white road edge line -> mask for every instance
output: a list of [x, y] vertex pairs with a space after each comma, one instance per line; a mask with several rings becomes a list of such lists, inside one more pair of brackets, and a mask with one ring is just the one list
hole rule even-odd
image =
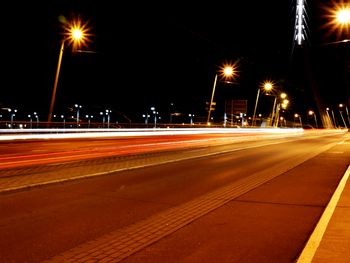
[[350, 175], [350, 167], [349, 165], [336, 190], [333, 195], [321, 217], [307, 243], [299, 257], [296, 263], [307, 263], [312, 262], [314, 256], [319, 246], [323, 236], [332, 216], [340, 198], [341, 194], [343, 191], [347, 181]]

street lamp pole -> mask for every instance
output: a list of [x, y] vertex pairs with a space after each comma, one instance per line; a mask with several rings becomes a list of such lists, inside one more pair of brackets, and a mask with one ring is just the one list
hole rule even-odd
[[269, 123], [269, 126], [274, 126], [274, 119], [276, 114], [276, 110], [277, 96], [275, 96], [273, 105], [271, 115], [271, 119]]
[[79, 121], [80, 113], [80, 109], [83, 107], [81, 105], [75, 104], [76, 109], [77, 107], [76, 119], [77, 125], [77, 129], [79, 126]]
[[[256, 125], [255, 124], [255, 119], [256, 121], [255, 115], [256, 117], [256, 111], [258, 103], [260, 92], [260, 88], [259, 86], [257, 93], [256, 101], [253, 115], [252, 126]], [[273, 84], [271, 82], [267, 81], [265, 82], [264, 83], [262, 87], [264, 91], [268, 94], [272, 89], [273, 88]]]
[[343, 104], [339, 104], [339, 112], [343, 122], [345, 128], [347, 128], [347, 126], [344, 118], [342, 112], [342, 110], [341, 110], [343, 106]]
[[[235, 71], [236, 67], [235, 65], [231, 65], [227, 64], [222, 67], [221, 68], [221, 75], [225, 77], [226, 78], [234, 78], [236, 73]], [[213, 108], [213, 105], [215, 105], [215, 102], [213, 102], [215, 91], [217, 82], [217, 78], [218, 76], [216, 73], [215, 76], [213, 88], [210, 102], [208, 112], [207, 123], [209, 126], [210, 122], [210, 118], [211, 112]]]
[[346, 111], [349, 125], [350, 125], [350, 120], [349, 115], [348, 108], [349, 107], [345, 106], [346, 107]]
[[217, 80], [217, 73], [215, 76], [213, 88], [212, 92], [211, 99], [209, 106], [208, 113], [207, 122], [209, 125], [210, 119], [210, 117], [213, 104], [213, 100], [215, 92]]
[[257, 95], [255, 105], [254, 111], [253, 115], [252, 126], [255, 126], [255, 119], [257, 106], [259, 98], [260, 91], [260, 87], [257, 92]]
[[110, 126], [110, 115], [112, 111], [108, 109], [106, 110], [107, 120], [107, 128], [111, 127]]
[[63, 39], [61, 44], [59, 56], [58, 62], [55, 79], [54, 86], [52, 94], [50, 108], [48, 117], [48, 121], [49, 125], [51, 123], [54, 106], [56, 94], [57, 87], [60, 71], [62, 60], [63, 55], [64, 47], [65, 40]]
[[58, 62], [54, 84], [51, 100], [49, 112], [48, 117], [48, 125], [50, 125], [52, 118], [54, 107], [57, 88], [60, 71], [65, 45], [65, 41], [68, 41], [68, 44], [73, 44], [73, 48], [77, 48], [76, 47], [81, 45], [85, 45], [88, 40], [88, 36], [87, 31], [88, 31], [87, 24], [81, 25], [81, 21], [77, 20], [78, 21], [72, 21], [68, 23], [66, 21], [63, 23], [67, 23], [67, 25], [65, 25], [65, 30], [67, 31], [61, 42], [61, 46], [60, 49]]

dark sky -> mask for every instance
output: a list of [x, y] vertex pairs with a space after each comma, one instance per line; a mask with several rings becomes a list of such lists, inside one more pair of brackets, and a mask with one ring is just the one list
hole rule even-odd
[[[343, 53], [343, 47], [328, 47], [323, 50], [310, 49], [311, 72], [295, 69], [305, 67], [304, 51], [299, 52], [293, 45], [295, 5], [294, 0], [276, 1], [223, 1], [190, 3], [166, 2], [159, 4], [120, 3], [111, 1], [53, 1], [43, 4], [11, 4], [9, 8], [3, 11], [3, 38], [2, 83], [0, 102], [3, 107], [14, 107], [23, 112], [36, 111], [47, 118], [56, 70], [62, 30], [58, 17], [62, 15], [69, 19], [79, 16], [91, 29], [91, 43], [82, 50], [90, 52], [73, 53], [71, 47], [66, 46], [63, 56], [55, 104], [55, 113], [64, 113], [76, 103], [81, 104], [86, 113], [92, 114], [108, 108], [125, 115], [134, 121], [153, 106], [166, 115], [172, 102], [178, 112], [206, 115], [205, 102], [210, 100], [215, 74], [225, 62], [237, 62], [239, 74], [234, 84], [217, 83], [215, 100], [223, 105], [225, 99], [248, 99], [248, 112], [252, 113], [258, 87], [266, 79], [273, 80], [278, 88], [291, 94], [295, 110], [299, 112], [298, 104], [309, 104], [306, 93], [309, 85], [310, 77], [300, 76], [311, 74], [311, 79], [323, 90], [337, 89], [330, 84], [333, 78], [325, 80], [326, 70], [336, 68], [328, 64], [336, 62], [341, 65], [340, 71], [347, 67]], [[328, 1], [313, 1], [313, 6], [309, 6], [310, 24], [309, 44], [318, 45], [323, 41], [328, 41], [316, 34], [323, 34], [318, 28], [321, 22], [319, 6]], [[336, 76], [339, 95], [326, 96], [332, 104], [350, 95], [344, 85], [349, 84], [343, 74]], [[327, 61], [318, 57], [324, 56]]]

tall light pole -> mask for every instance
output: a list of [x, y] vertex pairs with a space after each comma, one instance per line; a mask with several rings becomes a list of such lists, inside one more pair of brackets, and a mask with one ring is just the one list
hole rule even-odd
[[[299, 114], [295, 113], [294, 116], [294, 118], [299, 120], [299, 124], [301, 128], [302, 127], [302, 123], [301, 116]], [[295, 121], [294, 119], [294, 123], [297, 123]]]
[[157, 124], [157, 115], [158, 113], [155, 109], [155, 107], [152, 107], [150, 108], [154, 116], [154, 128], [156, 128]]
[[59, 55], [58, 63], [55, 77], [54, 86], [51, 99], [49, 114], [48, 119], [48, 123], [51, 123], [53, 111], [55, 100], [57, 87], [59, 76], [60, 70], [63, 54], [64, 48], [64, 44], [65, 40], [63, 38], [61, 45]]
[[28, 114], [28, 116], [30, 123], [30, 129], [32, 129], [32, 118], [30, 114]]
[[208, 114], [207, 121], [208, 125], [210, 122], [210, 118], [211, 112], [213, 109], [212, 105], [213, 106], [216, 104], [213, 101], [214, 96], [216, 87], [217, 78], [217, 74], [216, 74], [214, 79], [214, 83], [212, 91], [211, 99], [210, 103], [208, 107]]
[[190, 124], [193, 125], [193, 117], [196, 115], [192, 114], [187, 115], [190, 117]]
[[[333, 121], [329, 113], [330, 108], [328, 107], [327, 106], [326, 111], [327, 116], [331, 123], [333, 127], [336, 127], [336, 123], [333, 117]], [[333, 116], [334, 118], [334, 113]]]
[[282, 105], [279, 101], [279, 103], [277, 103], [277, 96], [275, 97], [273, 110], [272, 111], [272, 120], [271, 120], [273, 125], [271, 126], [276, 127], [278, 126], [279, 118], [279, 114], [281, 107], [284, 108], [286, 108], [289, 101], [285, 98], [287, 98], [287, 94], [285, 93], [281, 93], [279, 97], [282, 99]]
[[[347, 106], [341, 103], [340, 105], [339, 103], [339, 109], [340, 113], [341, 113], [340, 109], [344, 107], [345, 106], [345, 108], [346, 112], [349, 125], [350, 125], [350, 121], [349, 116], [348, 107]], [[345, 122], [343, 116], [342, 117], [345, 125]]]
[[106, 112], [105, 110], [107, 117], [107, 128], [109, 128], [110, 124], [110, 115], [112, 111], [113, 110], [106, 109]]
[[17, 109], [11, 110], [13, 109], [8, 109], [8, 112], [10, 112], [10, 128], [13, 128], [13, 122], [14, 116], [17, 114], [15, 114], [17, 111]]
[[[260, 88], [259, 86], [257, 93], [256, 101], [253, 115], [252, 126], [255, 126], [255, 121], [256, 111], [258, 103], [260, 92]], [[273, 87], [273, 84], [270, 82], [264, 82], [263, 84], [263, 88], [266, 93], [267, 91], [267, 93], [271, 91]]]
[[[236, 74], [236, 66], [227, 64], [222, 67], [221, 68], [221, 75], [225, 78], [234, 78]], [[208, 110], [207, 123], [209, 126], [210, 122], [210, 118], [211, 112], [213, 109], [213, 107], [216, 103], [213, 101], [216, 87], [217, 83], [218, 74], [216, 74], [214, 79], [214, 83], [210, 102], [208, 106]]]
[[315, 122], [316, 128], [318, 128], [317, 119], [316, 115], [314, 111], [310, 110], [308, 113], [311, 117], [313, 115], [314, 116], [314, 120]]
[[93, 117], [93, 115], [87, 115], [85, 116], [88, 121], [88, 128], [90, 128], [91, 120]]
[[342, 108], [345, 106], [343, 104], [339, 104], [339, 112], [343, 122], [345, 128], [347, 128], [347, 126], [344, 118], [342, 112]]
[[63, 115], [61, 115], [61, 119], [63, 120], [63, 128], [65, 128], [65, 116]]
[[55, 101], [57, 88], [62, 61], [66, 40], [69, 44], [73, 44], [74, 49], [81, 45], [86, 44], [88, 35], [87, 33], [88, 29], [86, 24], [82, 25], [80, 20], [77, 20], [70, 23], [65, 22], [65, 30], [66, 32], [61, 42], [60, 50], [59, 55], [54, 84], [51, 100], [49, 112], [48, 117], [48, 125], [51, 123], [53, 112]]
[[79, 120], [80, 114], [80, 110], [82, 107], [82, 105], [75, 104], [75, 108], [77, 108], [76, 118], [77, 126], [78, 128], [79, 126]]

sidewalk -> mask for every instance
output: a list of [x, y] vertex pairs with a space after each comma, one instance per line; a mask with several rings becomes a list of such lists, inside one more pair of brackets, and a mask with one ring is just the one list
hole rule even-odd
[[310, 262], [315, 263], [331, 263], [350, 262], [350, 180], [348, 180], [350, 173], [350, 166], [349, 166], [331, 199], [321, 218], [299, 258], [297, 263], [306, 263]]

